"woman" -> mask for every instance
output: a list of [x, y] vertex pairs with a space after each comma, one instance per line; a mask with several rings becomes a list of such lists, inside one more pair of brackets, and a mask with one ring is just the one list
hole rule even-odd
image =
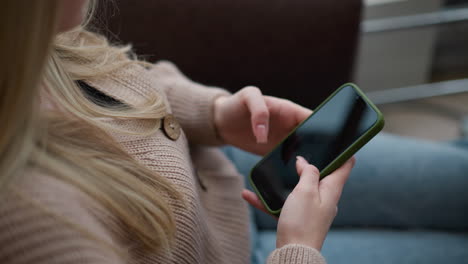
[[[232, 165], [214, 145], [229, 144], [257, 154], [264, 154], [311, 112], [283, 99], [263, 96], [257, 88], [249, 87], [231, 95], [221, 89], [204, 87], [187, 79], [170, 63], [164, 62], [152, 65], [128, 57], [129, 48], [112, 46], [102, 37], [88, 31], [79, 25], [91, 4], [84, 0], [5, 0], [1, 11], [2, 57], [0, 98], [2, 126], [0, 136], [0, 160], [2, 196], [0, 207], [0, 263], [247, 263], [249, 259], [248, 223], [247, 208], [240, 198], [240, 194], [253, 205], [260, 207], [259, 199], [252, 193], [242, 189], [242, 179]], [[353, 159], [319, 183], [317, 169], [298, 156], [297, 166], [300, 182], [287, 200], [278, 223], [277, 249], [271, 253], [268, 263], [325, 263], [319, 252], [335, 214], [342, 188], [354, 163]]]

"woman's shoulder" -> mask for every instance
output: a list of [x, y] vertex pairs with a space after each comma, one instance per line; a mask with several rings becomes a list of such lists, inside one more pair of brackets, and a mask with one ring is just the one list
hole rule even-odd
[[[30, 169], [9, 185], [8, 189], [2, 192], [0, 204], [0, 262], [13, 263], [80, 263], [88, 258], [105, 260], [112, 259], [118, 263], [118, 256], [109, 248], [117, 248], [111, 230], [106, 227], [100, 218], [94, 213], [92, 208], [94, 205], [91, 198], [75, 186], [59, 179], [50, 174], [38, 170]], [[89, 262], [94, 264], [94, 260]]]

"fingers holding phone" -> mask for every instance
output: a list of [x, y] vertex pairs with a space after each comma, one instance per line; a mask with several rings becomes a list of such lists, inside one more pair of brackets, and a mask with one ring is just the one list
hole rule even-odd
[[329, 189], [330, 195], [327, 199], [333, 201], [339, 199], [342, 190], [335, 190], [333, 186], [339, 184], [340, 179], [326, 180], [327, 176], [341, 166], [361, 148], [383, 129], [384, 123], [383, 115], [355, 84], [346, 84], [339, 88], [326, 100], [307, 118], [293, 130], [269, 153], [262, 158], [252, 169], [249, 176], [250, 183], [266, 209], [270, 214], [279, 215], [287, 197], [299, 180], [295, 162], [295, 156], [303, 156], [320, 171], [321, 189]]
[[319, 182], [320, 175], [318, 169], [311, 165], [302, 157], [298, 157], [296, 164], [297, 169], [300, 179], [297, 185], [288, 197], [282, 209], [278, 224], [277, 233], [277, 249], [288, 244], [301, 244], [321, 250], [324, 241], [330, 227], [337, 212], [337, 205], [344, 185], [353, 167], [355, 162], [354, 158], [351, 159], [325, 179]]
[[[277, 246], [281, 247], [287, 244], [295, 243], [304, 244], [320, 250], [329, 228], [337, 212], [337, 204], [340, 197], [345, 183], [354, 164], [354, 158], [349, 159], [361, 148], [383, 129], [384, 123], [383, 115], [355, 84], [345, 84], [339, 88], [331, 95], [307, 118], [299, 125], [270, 152], [252, 168], [249, 177], [250, 182], [256, 194], [245, 190], [243, 194], [244, 199], [257, 208], [272, 215], [279, 216]], [[299, 158], [295, 162], [293, 157], [306, 155], [307, 159]]]

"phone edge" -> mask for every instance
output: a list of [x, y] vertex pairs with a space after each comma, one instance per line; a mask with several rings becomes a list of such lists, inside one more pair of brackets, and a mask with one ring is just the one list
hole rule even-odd
[[[312, 114], [298, 125], [279, 143], [266, 155], [251, 168], [249, 172], [248, 179], [250, 184], [266, 209], [271, 215], [279, 216], [281, 212], [281, 209], [277, 210], [272, 210], [268, 205], [252, 180], [252, 173], [255, 167], [262, 161], [270, 156], [272, 152], [288, 138], [299, 127], [309, 119], [336, 95], [339, 91], [348, 86], [352, 86], [364, 100], [377, 114], [378, 118], [375, 124], [364, 134], [359, 138], [340, 155], [327, 166], [320, 174], [320, 179], [322, 179], [338, 168], [350, 158], [382, 130], [385, 124], [385, 121], [382, 113], [370, 100], [356, 84], [352, 83], [345, 83], [337, 89], [318, 106], [314, 109]], [[335, 168], [331, 166], [337, 166]], [[324, 173], [328, 172], [328, 174]]]
[[348, 86], [353, 87], [364, 100], [377, 114], [377, 120], [373, 126], [365, 133], [362, 135], [340, 155], [334, 160], [325, 168], [320, 172], [320, 179], [322, 179], [340, 167], [366, 144], [382, 130], [385, 124], [385, 121], [382, 113], [370, 100], [358, 86], [353, 83], [345, 83], [341, 88]]

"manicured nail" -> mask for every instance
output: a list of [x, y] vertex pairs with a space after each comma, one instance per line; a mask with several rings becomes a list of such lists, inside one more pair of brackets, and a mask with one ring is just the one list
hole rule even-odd
[[307, 162], [302, 156], [298, 156], [296, 157], [298, 162], [300, 162], [300, 164], [306, 164]]
[[257, 143], [267, 143], [267, 129], [266, 125], [262, 124], [260, 124], [256, 126], [257, 134]]

